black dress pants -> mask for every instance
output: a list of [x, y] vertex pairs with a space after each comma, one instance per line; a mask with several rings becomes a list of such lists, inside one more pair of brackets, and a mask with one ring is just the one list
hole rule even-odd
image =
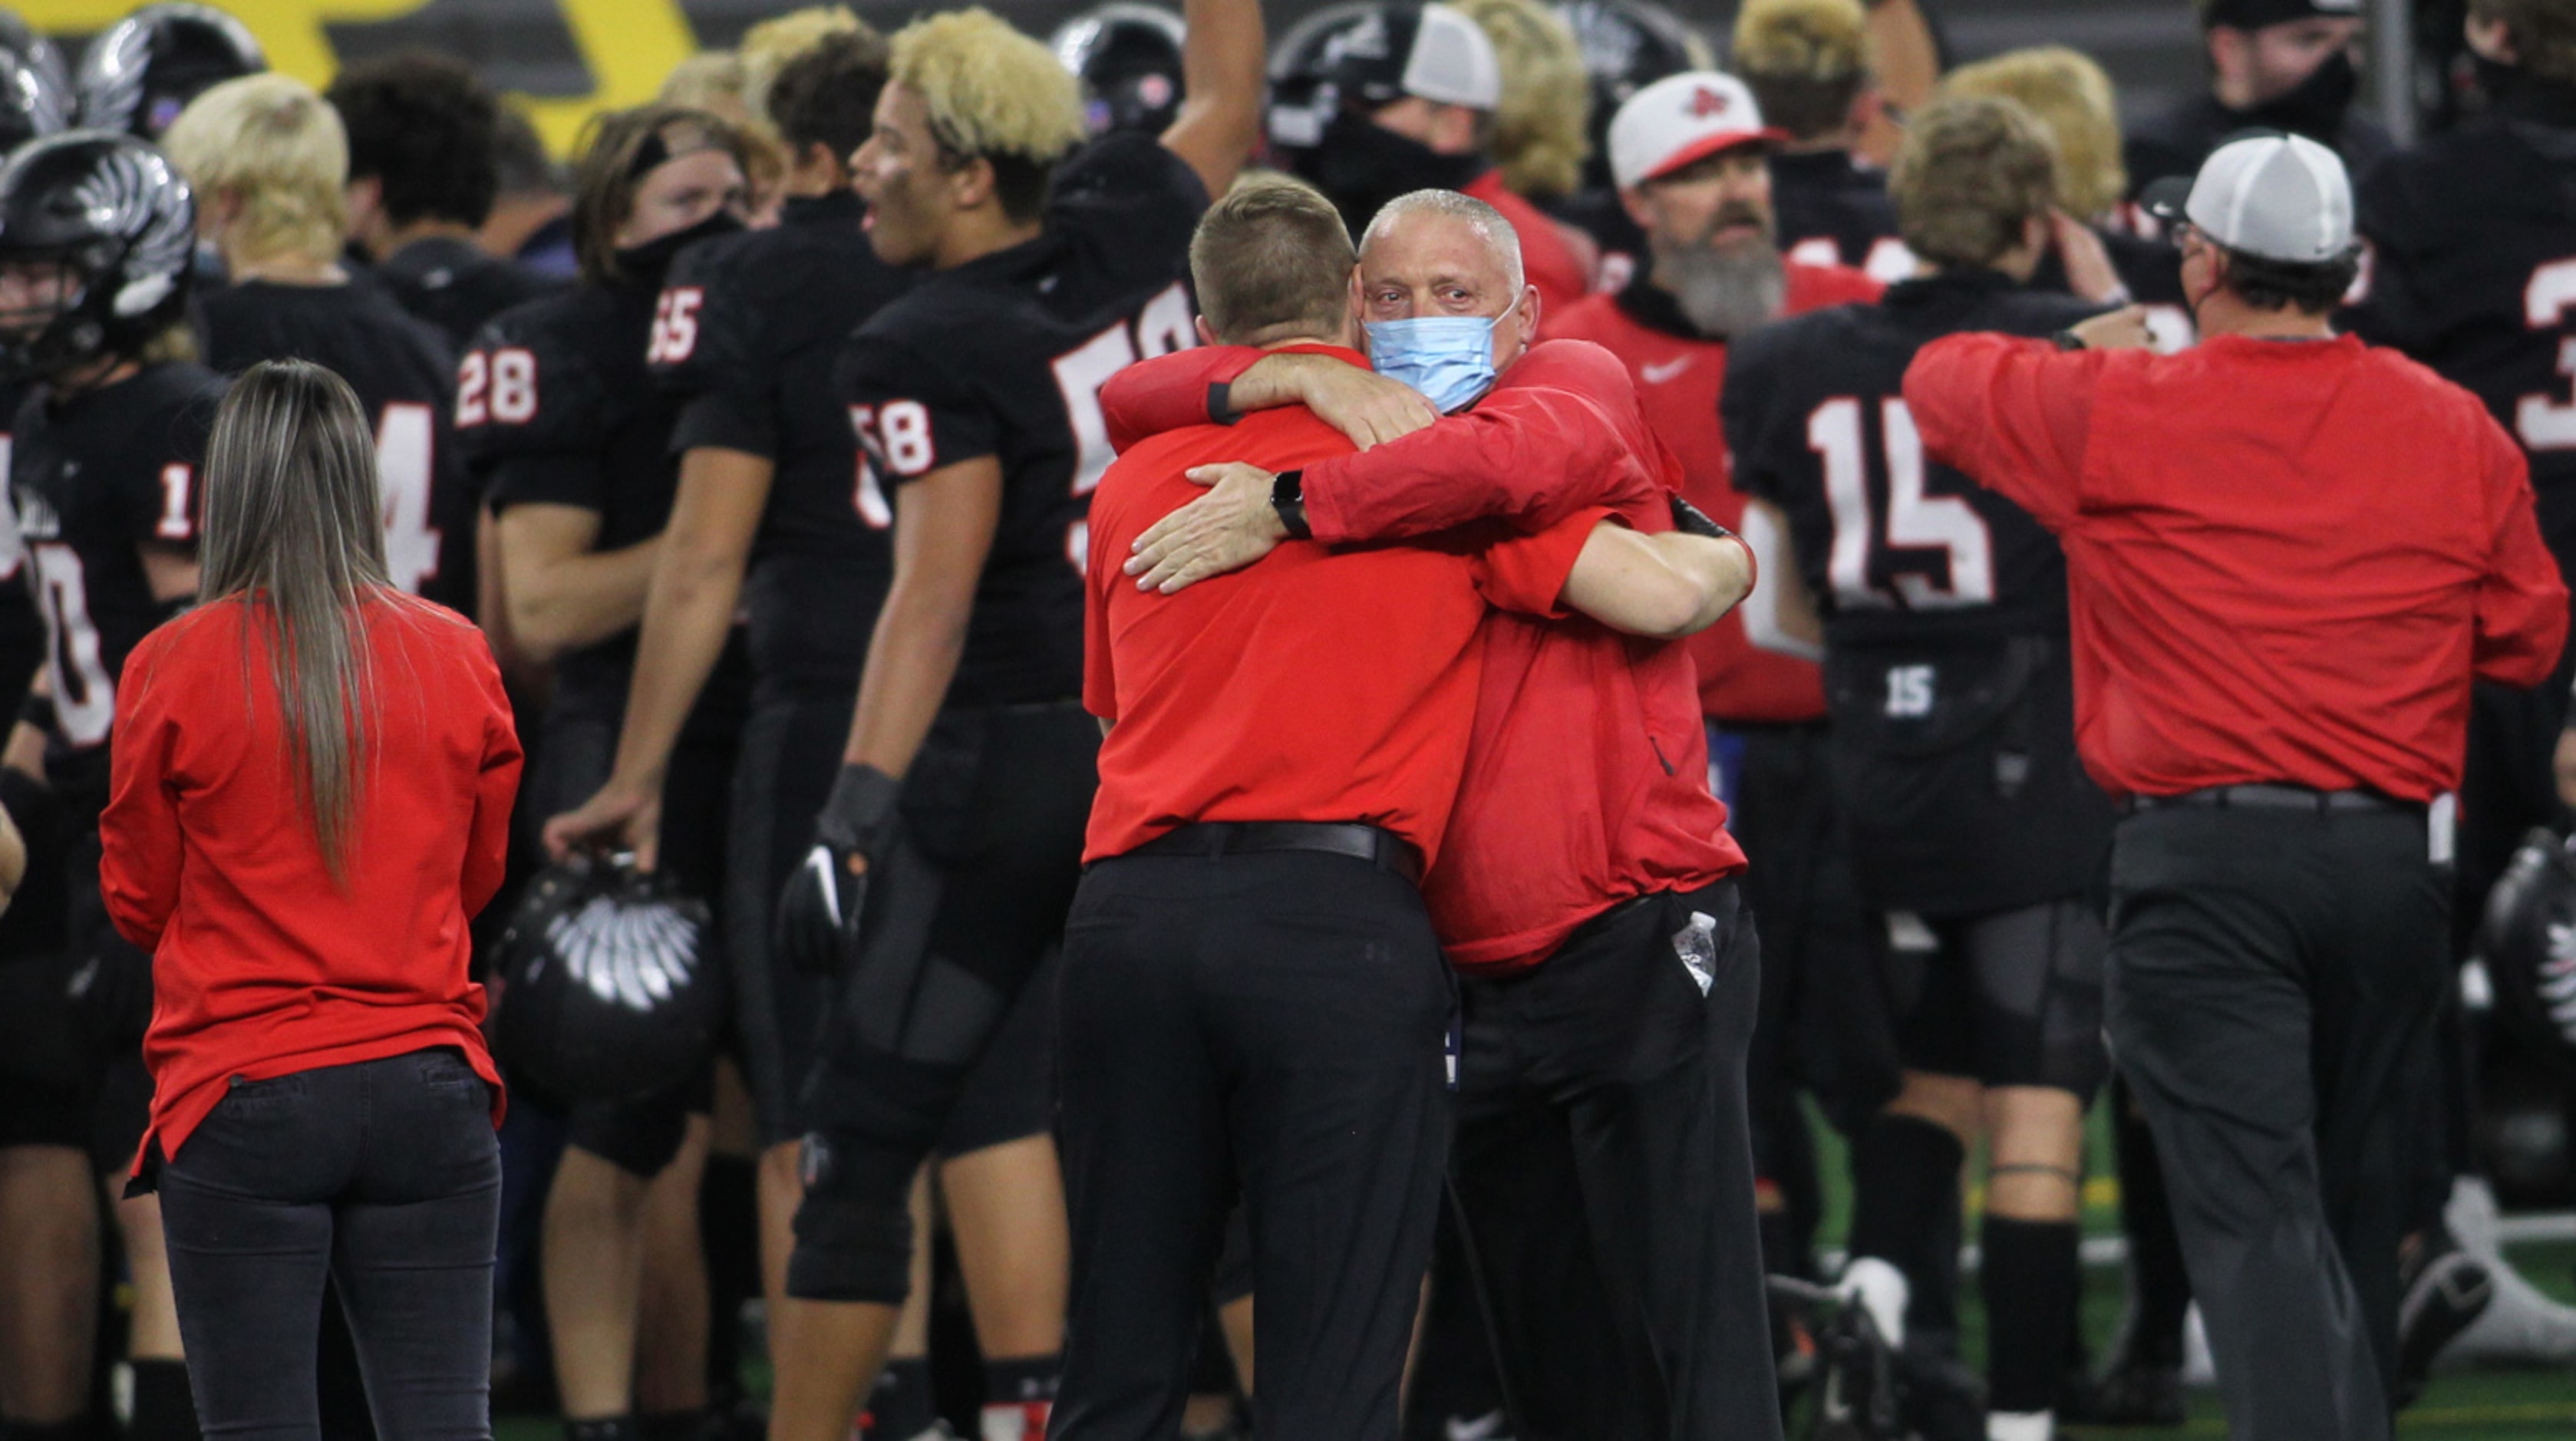
[[2106, 1012], [2114, 1052], [2156, 1138], [2193, 1294], [2202, 1304], [2232, 1435], [2242, 1441], [2371, 1441], [2389, 1435], [2399, 1292], [2396, 1270], [2427, 1087], [2435, 1083], [2432, 1029], [2449, 979], [2449, 877], [2429, 862], [2423, 813], [2399, 809], [2336, 811], [2177, 807], [2146, 810], [2121, 822], [2114, 847], [2112, 930]]
[[1415, 887], [1363, 860], [1293, 851], [1206, 857], [1119, 857], [1090, 867], [1068, 921], [1060, 989], [1060, 1139], [1072, 1230], [1072, 1283], [1062, 1384], [1048, 1433], [1056, 1441], [1139, 1441], [1176, 1437], [1221, 1232], [1238, 1190], [1248, 1227], [1257, 1307], [1254, 1418], [1263, 1441], [1394, 1441], [1406, 1348], [1430, 1252], [1451, 1128], [1444, 1054], [1454, 990]]
[[501, 1186], [490, 1089], [453, 1049], [436, 1049], [234, 1085], [158, 1174], [170, 1270], [197, 1414], [207, 1441], [319, 1441], [316, 1344], [326, 1283], [335, 1286], [355, 1344], [377, 1435], [385, 1441], [487, 1441], [493, 1275]]
[[1462, 981], [1463, 1038], [1458, 1137], [1452, 1166], [1459, 1209], [1494, 1327], [1502, 1374], [1522, 1441], [1756, 1441], [1781, 1435], [1754, 1191], [1745, 1073], [1760, 988], [1759, 946], [1730, 881], [1693, 892], [1643, 896], [1592, 920], [1536, 969], [1507, 978]]

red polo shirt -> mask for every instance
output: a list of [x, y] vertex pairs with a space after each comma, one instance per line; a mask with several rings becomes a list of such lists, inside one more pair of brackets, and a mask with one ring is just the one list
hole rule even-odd
[[[1726, 808], [1709, 793], [1695, 673], [1686, 644], [1628, 638], [1578, 616], [1546, 623], [1498, 613], [1484, 622], [1485, 658], [1465, 776], [1442, 855], [1426, 879], [1425, 896], [1451, 961], [1469, 974], [1505, 974], [1539, 964], [1586, 920], [1638, 894], [1698, 888], [1743, 870], [1744, 857], [1725, 830]], [[1595, 345], [1562, 340], [1533, 347], [1472, 410], [1412, 437], [1303, 467], [1308, 514], [1319, 540], [1377, 540], [1501, 515], [1525, 531], [1604, 504], [1642, 532], [1670, 529], [1667, 492], [1681, 483], [1680, 465], [1652, 434], [1618, 359]], [[1129, 367], [1102, 392], [1114, 433], [1132, 434], [1204, 413], [1210, 385], [1240, 375], [1259, 353], [1209, 346]], [[1113, 571], [1127, 545], [1095, 546]], [[1212, 459], [1246, 459], [1242, 446], [1223, 447], [1220, 438]]]
[[2420, 803], [2459, 786], [2472, 676], [2528, 687], [2551, 673], [2568, 629], [2567, 594], [2538, 533], [2524, 456], [2473, 396], [2398, 355], [2349, 337], [2309, 343], [2218, 337], [2170, 357], [2143, 350], [2059, 352], [2050, 342], [1972, 333], [1936, 340], [1916, 356], [1904, 392], [1927, 451], [2020, 504], [2062, 540], [2069, 569], [2079, 745], [2088, 770], [2112, 794], [2167, 795], [2234, 783], [2288, 783], [2328, 790], [2366, 788]]
[[[1300, 407], [1264, 411], [1231, 428], [1203, 425], [1165, 432], [1133, 447], [1107, 471], [1092, 499], [1086, 614], [1086, 708], [1113, 724], [1099, 756], [1100, 781], [1086, 843], [1086, 860], [1118, 855], [1182, 825], [1212, 821], [1360, 821], [1390, 829], [1437, 861], [1466, 760], [1481, 664], [1478, 637], [1490, 605], [1553, 616], [1559, 593], [1602, 509], [1579, 510], [1532, 537], [1489, 523], [1408, 544], [1341, 549], [1291, 541], [1260, 564], [1168, 596], [1141, 591], [1119, 568], [1138, 533], [1204, 491], [1182, 478], [1188, 467], [1230, 459], [1286, 470], [1351, 452], [1350, 442]], [[1365, 364], [1355, 352], [1318, 345], [1290, 348]]]
[[[1786, 535], [1745, 523], [1745, 500], [1731, 485], [1731, 458], [1721, 430], [1718, 409], [1728, 351], [1727, 341], [1695, 334], [1670, 298], [1641, 276], [1624, 293], [1595, 295], [1542, 320], [1547, 337], [1594, 341], [1617, 355], [1632, 375], [1646, 418], [1659, 438], [1682, 459], [1685, 496], [1719, 523], [1741, 532], [1767, 568], [1783, 574], [1794, 564]], [[1721, 722], [1798, 722], [1820, 720], [1825, 712], [1819, 667], [1814, 661], [1756, 647], [1748, 638], [1740, 612], [1690, 639], [1704, 713]], [[1876, 301], [1884, 286], [1856, 269], [1789, 263], [1784, 314], [1793, 315], [1844, 303]]]

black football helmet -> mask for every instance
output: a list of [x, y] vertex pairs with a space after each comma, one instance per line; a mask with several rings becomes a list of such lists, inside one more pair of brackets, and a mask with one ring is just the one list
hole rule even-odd
[[14, 10], [0, 9], [0, 47], [19, 56], [51, 85], [56, 93], [69, 97], [75, 92], [71, 71], [60, 50], [52, 41], [32, 28]]
[[156, 140], [195, 96], [219, 83], [269, 69], [261, 45], [240, 21], [211, 6], [189, 3], [148, 4], [93, 39], [83, 54], [78, 72], [79, 122], [82, 128], [119, 131]]
[[2498, 1018], [2538, 1055], [2571, 1077], [2576, 1077], [2576, 855], [2571, 855], [2570, 843], [2543, 829], [2530, 833], [2488, 895], [2476, 948], [2491, 986]]
[[46, 377], [105, 355], [130, 355], [184, 316], [194, 247], [195, 210], [190, 188], [155, 148], [130, 136], [73, 130], [28, 142], [0, 164], [0, 266], [19, 282], [17, 295], [0, 294], [0, 371], [21, 379]]
[[1184, 93], [1183, 44], [1185, 27], [1180, 15], [1159, 7], [1125, 0], [1109, 0], [1068, 20], [1052, 34], [1048, 43], [1062, 64], [1083, 83], [1088, 128], [1094, 136], [1115, 131], [1133, 131], [1157, 136], [1176, 119]]
[[579, 858], [549, 867], [533, 879], [495, 950], [501, 985], [494, 1035], [497, 1052], [511, 1071], [554, 1095], [576, 1100], [630, 1100], [664, 1091], [690, 1078], [715, 1047], [726, 1018], [727, 992], [709, 908], [659, 876], [642, 874], [619, 862]]
[[1575, 33], [1592, 86], [1591, 155], [1587, 163], [1587, 184], [1605, 188], [1610, 184], [1607, 161], [1609, 125], [1618, 110], [1633, 94], [1658, 80], [1690, 70], [1714, 68], [1714, 53], [1704, 39], [1672, 11], [1649, 0], [1563, 0], [1554, 7]]
[[24, 53], [8, 48], [4, 37], [0, 37], [0, 154], [5, 154], [30, 140], [63, 131], [69, 125], [74, 102], [71, 92], [49, 71]]

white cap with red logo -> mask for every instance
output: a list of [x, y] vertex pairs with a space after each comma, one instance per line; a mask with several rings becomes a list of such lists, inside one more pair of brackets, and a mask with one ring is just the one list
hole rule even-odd
[[1749, 144], [1774, 145], [1789, 139], [1785, 131], [1765, 127], [1755, 97], [1737, 77], [1714, 71], [1693, 71], [1669, 76], [1637, 92], [1616, 113], [1609, 130], [1610, 163], [1615, 184], [1624, 189], [1680, 170], [1714, 153]]

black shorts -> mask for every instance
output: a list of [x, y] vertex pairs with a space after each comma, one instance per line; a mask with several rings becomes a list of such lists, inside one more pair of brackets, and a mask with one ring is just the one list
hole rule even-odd
[[[733, 842], [728, 941], [734, 969], [738, 1036], [764, 1147], [796, 1140], [814, 1128], [802, 1099], [834, 992], [830, 981], [802, 973], [775, 952], [773, 922], [777, 897], [811, 845], [814, 819], [827, 797], [846, 750], [853, 700], [764, 696], [747, 722], [732, 800]], [[994, 1043], [985, 1049], [938, 1138], [936, 1153], [947, 1159], [1047, 1131], [1053, 1119], [1053, 985], [1044, 980], [1022, 990]]]
[[[729, 833], [728, 797], [736, 765], [736, 746], [693, 727], [674, 749], [664, 789], [658, 864], [691, 893], [707, 898], [722, 936]], [[679, 1153], [688, 1115], [708, 1113], [712, 1103], [712, 1057], [688, 1082], [652, 1096], [618, 1102], [578, 1101], [561, 1107], [569, 1122], [567, 1141], [637, 1176], [654, 1177]], [[582, 804], [606, 782], [612, 768], [620, 728], [614, 719], [559, 709], [547, 716], [538, 765], [523, 788], [519, 824], [533, 835], [553, 816]]]
[[66, 993], [72, 966], [61, 956], [24, 956], [0, 962], [0, 1149], [24, 1146], [57, 1146], [93, 1150], [92, 1121], [102, 1069], [96, 1050], [73, 1013]]
[[2063, 637], [2022, 636], [1952, 648], [1835, 646], [1827, 663], [1835, 789], [1850, 842], [1852, 872], [1861, 898], [1875, 910], [1965, 915], [2003, 911], [2100, 888], [2116, 811], [2083, 769], [2074, 742], [2072, 679]]
[[[799, 1108], [812, 1127], [888, 1158], [945, 1146], [960, 1098], [1008, 1035], [1013, 1012], [1048, 957], [1057, 951], [1081, 871], [1080, 857], [1096, 780], [1098, 726], [1076, 703], [944, 711], [906, 777], [902, 808], [912, 842], [937, 876], [923, 951], [874, 969], [866, 957], [840, 983]], [[923, 903], [931, 897], [870, 896], [870, 905]]]
[[2108, 937], [2103, 918], [2088, 900], [2070, 898], [1980, 916], [1923, 918], [1903, 913], [1889, 918], [1888, 985], [1897, 1008], [1899, 1045], [1909, 1070], [1974, 1079], [1986, 1086], [2040, 1086], [2067, 1090], [2088, 1103], [2109, 1070], [2103, 1035], [2103, 980]]

